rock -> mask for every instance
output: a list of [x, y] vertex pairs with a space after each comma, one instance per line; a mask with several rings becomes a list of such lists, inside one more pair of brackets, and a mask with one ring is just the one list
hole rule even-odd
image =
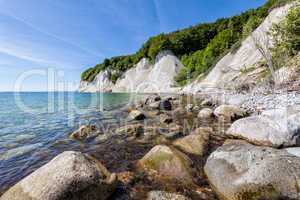
[[200, 110], [200, 107], [196, 105], [196, 106], [193, 107], [193, 111], [197, 111], [196, 112]]
[[115, 189], [117, 180], [115, 174], [110, 174], [104, 166], [98, 161], [93, 158], [81, 153], [68, 151], [70, 152], [65, 152], [59, 155], [47, 164], [38, 169], [11, 188], [0, 198], [0, 200], [60, 200], [64, 199], [73, 200], [88, 200], [92, 199], [99, 200], [105, 200], [112, 194]]
[[191, 169], [192, 162], [187, 156], [180, 152], [167, 146], [163, 145], [158, 145], [151, 149], [139, 162], [139, 166], [145, 171], [149, 173], [154, 171], [161, 177], [165, 178], [171, 181], [180, 182], [186, 184], [192, 184], [193, 182], [192, 167]]
[[185, 111], [192, 112], [193, 111], [194, 105], [192, 104], [187, 104], [185, 108], [187, 110]]
[[160, 101], [156, 101], [158, 102], [154, 102], [148, 105], [149, 108], [152, 109], [159, 109], [160, 107]]
[[213, 110], [209, 108], [205, 108], [201, 110], [198, 114], [198, 118], [203, 119], [209, 119], [213, 117]]
[[140, 111], [138, 110], [134, 110], [130, 112], [128, 117], [130, 118], [128, 119], [135, 120], [144, 120], [145, 119], [145, 115]]
[[146, 98], [145, 103], [145, 105], [149, 105], [153, 103], [157, 102], [161, 100], [161, 97], [159, 95], [155, 94], [153, 95], [152, 95]]
[[82, 126], [77, 130], [70, 135], [70, 138], [78, 140], [84, 140], [88, 138], [97, 136], [100, 132], [95, 125], [85, 125], [83, 126]]
[[230, 119], [232, 120], [240, 118], [245, 116], [246, 114], [246, 112], [239, 107], [234, 105], [221, 105], [215, 109], [214, 114], [217, 117], [225, 117], [226, 119]]
[[102, 134], [100, 135], [95, 138], [95, 142], [97, 143], [101, 143], [104, 142], [109, 139], [109, 138], [108, 134]]
[[203, 132], [200, 134], [192, 134], [180, 139], [176, 140], [173, 144], [175, 146], [187, 153], [193, 154], [195, 155], [202, 156], [206, 153], [207, 147], [209, 143], [209, 133]]
[[147, 200], [190, 200], [190, 198], [188, 198], [182, 195], [174, 193], [171, 193], [163, 191], [152, 191], [148, 193]]
[[212, 99], [204, 99], [201, 103], [201, 107], [212, 106], [215, 104], [213, 102]]
[[232, 141], [224, 143], [226, 144], [219, 148], [210, 155], [205, 166], [205, 172], [214, 191], [218, 194], [221, 199], [228, 200], [244, 200], [253, 199], [257, 200], [264, 199], [272, 200], [285, 199], [299, 199], [300, 163], [300, 158], [290, 154], [285, 150], [279, 150], [267, 147], [261, 147], [252, 145], [244, 141]]
[[160, 102], [159, 108], [162, 110], [166, 110], [168, 111], [172, 110], [172, 105], [170, 101], [171, 100], [166, 99], [161, 101]]
[[174, 123], [168, 125], [169, 129], [168, 127], [167, 131], [163, 131], [163, 130], [160, 131], [161, 135], [162, 135], [167, 139], [172, 140], [176, 139], [180, 137], [182, 137], [183, 133], [183, 127]]
[[[238, 138], [244, 139], [254, 144], [268, 146], [277, 148], [280, 147], [285, 147], [299, 145], [300, 141], [299, 129], [291, 129], [291, 131], [287, 131], [287, 129], [282, 127], [276, 122], [267, 117], [261, 116], [253, 116], [251, 117], [243, 118], [233, 123], [229, 129], [226, 133], [227, 135], [232, 136]], [[292, 128], [292, 121], [290, 125]]]
[[176, 108], [173, 112], [173, 116], [182, 116], [187, 114], [186, 110], [184, 108], [180, 107]]
[[118, 128], [116, 131], [116, 133], [120, 135], [125, 134], [129, 136], [139, 137], [140, 136], [144, 133], [144, 128], [142, 124], [134, 124], [130, 125], [127, 125], [123, 127]]
[[160, 123], [164, 123], [162, 124], [166, 123], [164, 124], [169, 124], [173, 122], [172, 116], [171, 118], [170, 116], [166, 114], [162, 114], [158, 117], [160, 117]]

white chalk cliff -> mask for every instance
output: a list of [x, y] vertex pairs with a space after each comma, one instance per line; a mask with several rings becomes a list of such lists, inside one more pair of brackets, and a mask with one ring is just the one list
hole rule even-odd
[[81, 81], [79, 88], [79, 91], [82, 92], [111, 92], [114, 85], [110, 80], [109, 78], [110, 74], [109, 71], [105, 70], [106, 71], [102, 71], [95, 77], [94, 81], [90, 82], [85, 81]]
[[174, 80], [174, 78], [183, 67], [183, 65], [180, 61], [172, 52], [168, 51], [164, 51], [159, 53], [153, 66], [148, 59], [144, 58], [133, 68], [126, 71], [117, 81], [115, 85], [109, 79], [109, 73], [106, 71], [100, 72], [96, 77], [94, 81], [89, 83], [89, 82], [82, 81], [80, 85], [79, 91], [84, 92], [121, 92], [144, 93], [167, 93], [178, 92], [180, 88], [176, 88], [176, 83]]
[[264, 59], [257, 47], [257, 44], [262, 47], [272, 46], [272, 38], [268, 33], [271, 29], [274, 24], [278, 23], [284, 19], [288, 13], [289, 9], [294, 5], [292, 4], [288, 4], [282, 7], [276, 8], [270, 12], [270, 13], [260, 26], [247, 38], [243, 41], [240, 48], [234, 53], [229, 53], [221, 59], [211, 71], [205, 79], [201, 80], [196, 80], [190, 84], [183, 88], [182, 93], [195, 93], [201, 91], [212, 91], [212, 90], [228, 88], [229, 89], [238, 82], [242, 82], [238, 78], [243, 74], [242, 71], [245, 71], [250, 68], [257, 67], [252, 71], [260, 70], [258, 63]]

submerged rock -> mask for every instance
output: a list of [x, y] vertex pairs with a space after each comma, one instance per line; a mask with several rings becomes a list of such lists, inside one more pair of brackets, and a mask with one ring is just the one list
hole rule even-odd
[[206, 152], [209, 141], [209, 133], [205, 132], [201, 132], [200, 134], [192, 134], [180, 139], [176, 140], [173, 144], [175, 146], [187, 153], [194, 154], [199, 156], [203, 156], [205, 153]]
[[223, 118], [234, 120], [245, 116], [246, 114], [246, 112], [244, 110], [237, 106], [233, 105], [221, 105], [215, 109], [214, 114], [217, 117], [225, 117]]
[[160, 176], [169, 180], [178, 182], [186, 184], [193, 184], [192, 166], [192, 162], [187, 156], [180, 152], [167, 146], [163, 145], [158, 145], [151, 149], [139, 162], [140, 167], [145, 171], [150, 173], [153, 171], [157, 173]]
[[[299, 130], [300, 126], [300, 123], [297, 123], [298, 117], [292, 116], [289, 121], [288, 125], [286, 124], [284, 125], [276, 122], [268, 117], [262, 116], [254, 116], [250, 117], [244, 118], [233, 123], [229, 130], [225, 133], [230, 136], [244, 139], [254, 144], [274, 147], [291, 146], [300, 145], [300, 134]], [[284, 127], [286, 125], [290, 128]]]
[[88, 156], [78, 152], [73, 152], [69, 151], [61, 154], [56, 157], [51, 161], [28, 176], [7, 191], [0, 199], [1, 200], [60, 200], [64, 199], [73, 200], [104, 200], [108, 198], [116, 188], [116, 174], [110, 174], [104, 166], [98, 161]]
[[266, 199], [270, 200], [287, 199], [300, 199], [299, 191], [300, 171], [300, 158], [288, 153], [286, 150], [279, 150], [267, 147], [261, 147], [252, 145], [244, 141], [229, 141], [210, 155], [205, 166], [205, 172], [214, 191], [218, 194], [221, 199], [228, 200], [246, 200], [250, 199], [257, 200]]
[[123, 127], [118, 128], [116, 131], [116, 133], [120, 135], [121, 134], [125, 134], [129, 136], [133, 136], [137, 137], [143, 134], [144, 132], [144, 128], [142, 124], [134, 124], [130, 125], [127, 125]]
[[128, 118], [132, 120], [144, 120], [146, 117], [145, 116], [141, 111], [137, 110], [132, 110], [129, 114]]
[[83, 126], [82, 126], [77, 130], [70, 135], [70, 138], [80, 140], [84, 140], [88, 138], [97, 136], [100, 132], [95, 125], [85, 125]]
[[182, 195], [174, 193], [171, 193], [163, 191], [152, 191], [148, 193], [147, 200], [190, 200], [190, 198], [188, 198]]
[[29, 153], [33, 151], [39, 147], [43, 145], [40, 143], [37, 144], [27, 145], [11, 149], [5, 152], [4, 154], [0, 155], [0, 160], [7, 160], [20, 156], [25, 155], [23, 154]]
[[192, 112], [193, 111], [194, 105], [192, 104], [188, 104], [189, 105], [186, 105], [185, 109], [187, 110], [185, 111]]

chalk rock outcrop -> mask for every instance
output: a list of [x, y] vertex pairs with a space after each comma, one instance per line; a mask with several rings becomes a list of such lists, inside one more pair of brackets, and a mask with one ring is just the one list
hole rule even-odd
[[251, 199], [255, 200], [264, 199], [272, 200], [285, 199], [300, 199], [299, 189], [300, 175], [300, 158], [293, 155], [284, 150], [279, 150], [271, 148], [255, 146], [242, 141], [232, 141], [219, 148], [210, 155], [205, 166], [205, 172], [208, 178], [210, 184], [219, 197], [224, 200], [246, 200]]
[[102, 71], [96, 76], [94, 81], [90, 82], [85, 81], [81, 81], [79, 88], [79, 92], [111, 92], [114, 85], [110, 79], [109, 80], [110, 74], [110, 72], [108, 71]]
[[202, 81], [197, 80], [183, 88], [182, 92], [187, 93], [195, 93], [201, 91], [210, 91], [223, 88], [230, 88], [235, 87], [240, 83], [237, 78], [244, 74], [241, 72], [246, 70], [255, 66], [258, 68], [260, 67], [258, 63], [264, 59], [257, 47], [257, 43], [258, 44], [264, 47], [266, 43], [272, 43], [271, 37], [268, 33], [274, 24], [278, 23], [284, 19], [292, 5], [293, 4], [287, 4], [287, 5], [277, 8], [271, 11], [264, 21], [250, 36], [243, 41], [240, 48], [235, 52], [231, 52], [222, 58], [211, 71], [206, 78]]
[[65, 152], [59, 155], [47, 164], [37, 170], [19, 182], [0, 197], [1, 200], [60, 200], [64, 199], [75, 200], [88, 200], [92, 199], [97, 200], [106, 200], [112, 193], [116, 186], [116, 174], [110, 174], [104, 166], [98, 161], [90, 157], [78, 152], [70, 152]]

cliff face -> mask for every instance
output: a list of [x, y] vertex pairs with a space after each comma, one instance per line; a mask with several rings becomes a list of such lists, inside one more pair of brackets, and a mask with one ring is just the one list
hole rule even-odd
[[202, 80], [196, 80], [190, 84], [183, 88], [182, 92], [187, 93], [195, 93], [201, 91], [209, 91], [219, 89], [231, 89], [236, 86], [250, 79], [255, 79], [263, 70], [259, 64], [264, 58], [257, 47], [259, 46], [265, 48], [272, 47], [272, 38], [268, 33], [271, 29], [274, 24], [278, 23], [285, 18], [288, 13], [289, 9], [294, 5], [288, 4], [286, 5], [275, 9], [271, 11], [269, 15], [259, 27], [247, 38], [242, 42], [241, 46], [237, 51], [233, 53], [229, 53], [220, 60], [207, 76], [207, 77]]
[[111, 92], [114, 85], [109, 79], [109, 72], [107, 71], [103, 71], [98, 74], [93, 82], [91, 82], [81, 81], [79, 88], [79, 91], [82, 92]]
[[165, 51], [160, 53], [157, 57], [154, 65], [151, 65], [150, 61], [145, 58], [140, 61], [135, 67], [125, 72], [121, 78], [114, 85], [109, 79], [109, 71], [100, 72], [94, 81], [90, 83], [82, 81], [80, 85], [79, 92], [122, 92], [145, 93], [167, 93], [176, 92], [180, 89], [175, 87], [176, 83], [175, 84], [174, 78], [183, 66], [179, 59], [175, 56], [169, 51]]

